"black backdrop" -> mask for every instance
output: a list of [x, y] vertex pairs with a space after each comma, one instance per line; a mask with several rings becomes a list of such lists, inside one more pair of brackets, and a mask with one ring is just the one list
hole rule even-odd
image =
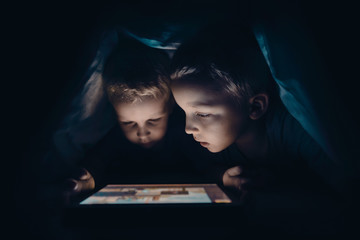
[[[94, 2], [68, 2], [64, 1], [54, 2], [30, 2], [17, 2], [6, 5], [4, 9], [7, 13], [3, 22], [5, 32], [1, 35], [4, 41], [2, 48], [6, 54], [3, 59], [11, 65], [5, 69], [6, 73], [2, 82], [6, 85], [2, 87], [3, 107], [2, 117], [4, 122], [4, 139], [6, 143], [2, 160], [5, 164], [1, 171], [10, 175], [5, 174], [5, 186], [10, 188], [10, 203], [14, 203], [14, 183], [19, 183], [19, 171], [29, 159], [29, 151], [46, 146], [51, 132], [72, 96], [80, 86], [77, 79], [81, 78], [89, 64], [94, 53], [93, 36], [103, 19], [117, 7], [140, 9], [142, 14], [162, 14], [161, 5], [137, 2], [133, 3], [110, 3], [102, 1]], [[326, 1], [306, 1], [303, 6], [308, 21], [308, 25], [319, 48], [332, 77], [328, 86], [348, 114], [346, 118], [352, 118], [359, 123], [359, 77], [357, 71], [358, 29], [357, 25], [358, 19], [355, 6], [350, 5], [350, 1], [340, 1], [336, 2]], [[9, 228], [12, 234], [21, 233], [21, 226], [14, 211], [10, 211], [7, 220], [15, 228]], [[216, 1], [207, 1], [207, 4], [217, 5]], [[242, 5], [233, 1], [232, 5]], [[142, 9], [142, 3], [147, 6]], [[200, 3], [197, 9], [201, 9]], [[29, 188], [32, 186], [23, 186]]]

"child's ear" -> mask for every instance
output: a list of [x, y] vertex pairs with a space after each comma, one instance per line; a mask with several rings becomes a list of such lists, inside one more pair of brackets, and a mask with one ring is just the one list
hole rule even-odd
[[256, 120], [262, 117], [266, 112], [268, 108], [269, 102], [269, 98], [268, 94], [262, 93], [258, 94], [257, 94], [249, 99], [249, 115], [250, 119], [255, 120]]

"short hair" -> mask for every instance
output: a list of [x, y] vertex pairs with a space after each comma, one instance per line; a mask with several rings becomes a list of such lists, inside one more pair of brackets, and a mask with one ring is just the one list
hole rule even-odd
[[259, 93], [266, 93], [270, 96], [276, 96], [277, 91], [277, 86], [271, 74], [270, 70], [253, 34], [250, 29], [243, 26], [235, 25], [228, 28], [221, 26], [216, 26], [221, 29], [212, 28], [212, 31], [207, 29], [197, 35], [197, 36], [180, 46], [174, 56], [172, 64], [170, 77], [173, 83], [177, 81], [186, 81], [192, 83], [211, 86], [216, 91], [224, 93], [231, 97], [235, 102], [239, 103], [245, 98], [249, 98]]
[[103, 76], [104, 87], [108, 97], [109, 101], [113, 104], [120, 102], [132, 103], [139, 101], [144, 101], [149, 98], [158, 99], [165, 97], [165, 101], [169, 101], [171, 97], [171, 91], [169, 85], [168, 65], [170, 61], [166, 53], [158, 49], [154, 49], [132, 39], [123, 39], [109, 57], [106, 62], [104, 67]]

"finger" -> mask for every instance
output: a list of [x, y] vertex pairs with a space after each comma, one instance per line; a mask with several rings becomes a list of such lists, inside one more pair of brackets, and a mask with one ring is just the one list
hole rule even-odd
[[73, 175], [73, 178], [77, 180], [85, 180], [89, 178], [90, 176], [89, 172], [84, 168], [80, 168], [76, 169], [76, 170]]
[[235, 176], [236, 176], [240, 175], [243, 171], [243, 170], [240, 166], [236, 166], [234, 167], [233, 167], [227, 170], [227, 174], [232, 177]]
[[223, 178], [223, 182], [224, 186], [229, 187], [233, 187], [237, 189], [242, 189], [242, 185], [245, 184], [249, 181], [249, 179], [237, 176], [233, 177], [232, 177], [228, 175], [224, 174]]
[[95, 182], [94, 178], [90, 175], [90, 178], [85, 180], [78, 181], [78, 187], [77, 191], [81, 192], [85, 192], [93, 190], [95, 187]]
[[67, 179], [65, 182], [65, 190], [69, 192], [72, 192], [77, 190], [78, 188], [78, 182], [76, 180], [72, 179]]
[[233, 181], [234, 182], [233, 185], [236, 189], [241, 190], [243, 190], [248, 183], [250, 182], [249, 179], [245, 178], [234, 178]]
[[82, 168], [82, 170], [83, 174], [81, 175], [79, 179], [82, 180], [86, 180], [90, 179], [91, 175], [85, 168]]

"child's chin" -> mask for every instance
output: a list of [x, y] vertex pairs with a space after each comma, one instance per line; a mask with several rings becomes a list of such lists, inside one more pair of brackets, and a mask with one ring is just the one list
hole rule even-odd
[[213, 153], [217, 153], [222, 151], [222, 149], [219, 150], [218, 148], [211, 146], [210, 146], [206, 148], [208, 149], [207, 150]]

